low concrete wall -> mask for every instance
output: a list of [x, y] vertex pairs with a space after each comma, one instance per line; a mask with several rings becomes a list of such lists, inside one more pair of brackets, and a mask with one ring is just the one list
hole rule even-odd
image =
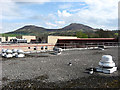
[[4, 45], [0, 45], [0, 51], [3, 49], [21, 49], [26, 52], [29, 51], [39, 51], [44, 50], [42, 51], [47, 50], [53, 50], [54, 46], [55, 45], [49, 44], [45, 43], [47, 44], [16, 44]]

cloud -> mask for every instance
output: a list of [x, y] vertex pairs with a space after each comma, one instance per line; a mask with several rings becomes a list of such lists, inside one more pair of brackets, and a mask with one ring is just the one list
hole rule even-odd
[[83, 5], [81, 6], [87, 5], [85, 3], [81, 3], [78, 5]]
[[[58, 16], [62, 18], [60, 19], [63, 20], [67, 23], [65, 24], [70, 23], [76, 22], [74, 23], [80, 23], [85, 24], [91, 26], [95, 28], [102, 28], [103, 26], [103, 29], [117, 29], [117, 25], [118, 13], [118, 0], [108, 0], [110, 1], [106, 0], [84, 0], [84, 1], [86, 5], [85, 7], [81, 8], [72, 9], [68, 11], [64, 10], [61, 13], [58, 9]], [[66, 13], [65, 15], [66, 11], [68, 14], [69, 17], [64, 17], [68, 15]], [[72, 13], [69, 13], [67, 12], [71, 12]], [[110, 23], [113, 22], [115, 23]]]
[[17, 2], [42, 2], [40, 3], [45, 2], [49, 2], [51, 0], [1, 0], [1, 2], [12, 2], [10, 1]]
[[[0, 12], [0, 18], [1, 16], [0, 20], [3, 19], [10, 20], [8, 19], [13, 19], [17, 18], [17, 19], [21, 17], [20, 10], [18, 6], [17, 7], [16, 3], [11, 0], [4, 0], [4, 1], [0, 3], [0, 9], [1, 7]], [[18, 11], [19, 11], [19, 12], [18, 13]]]
[[[31, 17], [35, 14], [31, 13], [31, 10], [23, 10], [19, 7], [18, 2], [39, 2], [40, 1], [40, 3], [39, 4], [43, 4], [44, 2], [48, 2], [49, 0], [35, 0], [33, 1], [33, 0], [2, 0], [0, 1], [0, 21], [2, 23], [0, 27], [0, 33], [9, 32], [9, 31], [16, 30], [17, 28], [20, 27], [20, 24], [22, 26], [26, 25], [26, 24], [35, 24], [35, 25], [38, 24], [40, 26], [39, 24], [41, 24], [42, 25], [42, 23], [40, 23], [38, 24], [38, 22], [35, 23], [35, 22], [31, 22], [31, 21], [29, 22], [29, 20], [30, 18], [29, 17]], [[19, 21], [23, 20], [23, 23], [19, 22]], [[52, 17], [52, 15], [49, 15], [50, 17]], [[46, 19], [48, 19], [47, 17]], [[10, 24], [9, 22], [11, 22]], [[45, 18], [44, 19], [45, 20]], [[26, 21], [26, 20], [28, 20]], [[15, 23], [15, 22], [17, 22]], [[37, 18], [37, 17], [36, 17]], [[32, 18], [31, 18], [32, 19]]]
[[[87, 19], [85, 19], [89, 25], [89, 23], [90, 23], [94, 24], [99, 25], [100, 28], [102, 24], [107, 30], [107, 28], [112, 29], [113, 29], [112, 26], [113, 27], [117, 29], [117, 20], [115, 23], [115, 19], [116, 21], [118, 17], [118, 0], [108, 0], [110, 1], [106, 0], [85, 0], [86, 4], [88, 4], [88, 9], [83, 10], [85, 9], [79, 11], [78, 14], [80, 14], [80, 15], [85, 17], [82, 17]], [[114, 25], [112, 24], [110, 28], [110, 21], [113, 22], [114, 20]]]
[[62, 28], [65, 23], [64, 21], [55, 21], [54, 23], [48, 22], [44, 23], [46, 24], [46, 28], [52, 29], [61, 28]]
[[5, 20], [13, 19], [17, 16], [19, 16], [18, 11], [19, 11], [18, 8], [15, 3], [11, 0], [4, 0], [0, 1], [0, 22], [2, 23], [0, 27], [2, 27], [0, 29], [0, 33], [9, 31], [9, 29], [7, 29], [11, 27], [9, 27], [6, 29], [4, 29], [8, 26], [6, 23], [6, 26], [3, 26], [4, 21], [2, 20], [7, 19]]
[[56, 28], [57, 25], [50, 22], [46, 22], [47, 27], [50, 28]]
[[[21, 2], [79, 2], [84, 0], [14, 0], [12, 1]], [[3, 0], [3, 1], [4, 1], [5, 0]]]
[[65, 23], [65, 21], [56, 21], [55, 20], [56, 24], [64, 25]]
[[[29, 16], [31, 12], [27, 11], [21, 11], [21, 9], [17, 3], [24, 2], [29, 3], [30, 2], [34, 2], [32, 3], [36, 2], [38, 4], [42, 4], [46, 2], [49, 2], [51, 0], [1, 0], [0, 3], [0, 19], [4, 19], [4, 18], [7, 19], [17, 19], [15, 18], [19, 19], [20, 17], [20, 19], [26, 16], [23, 15], [30, 13], [29, 14]], [[2, 18], [1, 17], [2, 15]]]
[[[7, 31], [14, 30], [22, 25], [23, 26], [27, 24], [31, 24], [40, 25], [47, 28], [56, 28], [63, 27], [71, 23], [80, 23], [85, 24], [94, 28], [112, 29], [117, 29], [118, 10], [118, 2], [119, 0], [83, 0], [56, 0], [58, 1], [52, 0], [1, 0], [0, 7], [0, 20], [4, 19], [7, 20], [11, 20], [11, 22], [15, 20], [18, 20], [18, 22], [16, 23], [10, 23], [12, 24], [3, 21], [4, 24], [0, 30], [7, 32]], [[30, 13], [33, 12], [28, 9], [29, 10], [22, 10], [19, 6], [17, 2], [37, 2], [38, 5], [38, 1], [40, 5], [46, 2], [67, 2], [65, 3], [67, 4], [59, 5], [59, 3], [57, 8], [56, 6], [56, 12], [51, 13], [51, 12], [46, 15], [46, 16], [42, 14]], [[24, 22], [19, 24], [19, 20], [24, 20], [22, 21]], [[79, 4], [77, 7], [75, 3], [70, 3], [71, 2], [77, 2], [77, 5]], [[82, 7], [79, 7], [79, 6], [81, 6], [82, 4]], [[84, 3], [81, 3], [82, 2]], [[44, 11], [44, 8], [43, 9]], [[33, 21], [30, 21], [31, 20]]]
[[71, 14], [65, 10], [62, 11], [62, 13], [59, 9], [58, 12], [58, 16], [61, 17], [68, 17], [72, 15], [73, 14]]
[[4, 32], [2, 31], [3, 29], [1, 25], [0, 26], [0, 33]]
[[73, 5], [69, 3], [70, 4], [63, 4], [58, 6], [60, 10], [61, 9], [68, 9], [72, 7], [73, 7]]
[[11, 23], [3, 22], [2, 25], [2, 29], [1, 27], [0, 33], [3, 33], [15, 30], [20, 27], [22, 27], [20, 26], [24, 24], [18, 23]]
[[54, 14], [43, 15], [41, 14], [39, 15], [33, 15], [30, 17], [28, 18], [33, 20], [36, 21], [37, 19], [37, 21], [41, 20], [39, 21], [51, 21], [57, 18], [56, 17]]
[[77, 12], [81, 10], [81, 8], [77, 8], [79, 9], [71, 9], [70, 12]]

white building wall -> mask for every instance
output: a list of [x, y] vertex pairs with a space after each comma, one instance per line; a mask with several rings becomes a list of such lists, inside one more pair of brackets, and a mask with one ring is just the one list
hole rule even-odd
[[58, 39], [77, 39], [77, 37], [67, 36], [48, 36], [48, 44], [56, 44]]

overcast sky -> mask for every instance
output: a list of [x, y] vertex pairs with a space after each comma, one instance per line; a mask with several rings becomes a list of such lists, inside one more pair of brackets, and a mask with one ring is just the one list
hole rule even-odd
[[84, 24], [90, 26], [94, 28], [100, 28], [113, 30], [111, 29], [118, 29], [118, 1], [120, 0], [0, 0], [0, 33], [8, 32], [13, 31], [17, 29], [26, 25], [34, 25], [43, 27], [48, 28], [60, 28], [70, 24], [71, 23], [79, 23]]

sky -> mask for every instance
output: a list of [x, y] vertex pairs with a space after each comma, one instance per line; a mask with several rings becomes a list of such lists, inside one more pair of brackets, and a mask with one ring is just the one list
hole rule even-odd
[[94, 28], [101, 28], [107, 30], [107, 29], [112, 30], [117, 30], [118, 28], [118, 4], [119, 0], [0, 0], [0, 33], [10, 32], [18, 29], [26, 25], [34, 25], [46, 28], [53, 29], [61, 28], [66, 26], [72, 23], [78, 23], [82, 24], [87, 25]]

